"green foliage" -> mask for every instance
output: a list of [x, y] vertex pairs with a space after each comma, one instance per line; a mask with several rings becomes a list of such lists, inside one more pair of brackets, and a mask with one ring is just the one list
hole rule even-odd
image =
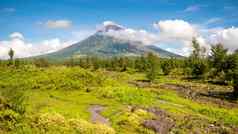
[[208, 63], [206, 59], [205, 58], [206, 49], [200, 46], [200, 44], [195, 40], [197, 39], [193, 39], [192, 43], [193, 45], [193, 51], [191, 55], [189, 57], [187, 61], [187, 65], [191, 68], [191, 75], [196, 78], [203, 77], [208, 70]]
[[180, 68], [175, 68], [171, 70], [169, 74], [170, 76], [177, 77], [185, 75], [184, 74], [184, 69]]
[[229, 64], [230, 62], [229, 70], [230, 68], [230, 73], [228, 73], [233, 81], [234, 93], [235, 96], [238, 96], [238, 53], [237, 51], [231, 55], [230, 56], [230, 61]]
[[192, 75], [196, 77], [200, 77], [204, 75], [208, 70], [208, 65], [206, 60], [198, 59], [196, 60], [195, 58], [194, 61], [192, 63]]
[[24, 116], [26, 110], [25, 99], [24, 93], [20, 91], [18, 91], [11, 89], [2, 89], [0, 93], [0, 129], [11, 130], [15, 128], [21, 121]]
[[19, 91], [12, 89], [5, 89], [1, 91], [1, 95], [8, 105], [10, 109], [20, 114], [24, 114], [26, 109], [25, 110], [26, 106], [25, 101], [26, 98], [23, 91]]
[[158, 70], [160, 69], [159, 64], [159, 57], [158, 57], [152, 53], [149, 53], [146, 58], [147, 58], [148, 63], [148, 67], [147, 70], [146, 75], [149, 81], [153, 81], [155, 80], [157, 75], [158, 75]]
[[237, 96], [238, 96], [238, 55], [237, 51], [232, 54], [228, 54], [227, 52], [228, 50], [224, 48], [222, 44], [218, 44], [214, 46], [213, 46], [211, 50], [211, 54], [210, 61], [213, 68], [214, 68], [213, 78], [218, 76], [222, 76], [218, 78], [222, 78], [219, 80], [224, 82], [222, 83], [226, 83], [228, 81], [232, 81], [233, 83], [234, 91], [234, 95]]
[[114, 122], [113, 125], [116, 129], [118, 133], [129, 133], [127, 132], [135, 133], [152, 134], [154, 134], [155, 133], [151, 130], [149, 130], [141, 126], [144, 120], [153, 118], [153, 115], [150, 113], [144, 110], [140, 109], [136, 109], [133, 111], [129, 110], [131, 109], [127, 109], [122, 112], [122, 113], [117, 115], [112, 118], [113, 122]]
[[226, 67], [227, 53], [228, 50], [224, 48], [222, 44], [218, 44], [214, 46], [212, 46], [211, 50], [211, 54], [210, 59], [209, 57], [212, 67], [216, 69], [217, 72], [225, 71]]
[[172, 58], [170, 59], [161, 59], [161, 68], [164, 74], [165, 75], [182, 76], [185, 72], [185, 70], [183, 69], [185, 65], [185, 61], [184, 59], [180, 59]]
[[194, 59], [205, 58], [206, 54], [206, 48], [201, 46], [200, 45], [196, 39], [197, 38], [193, 38], [192, 42], [193, 50], [191, 55], [189, 56]]
[[68, 119], [66, 118], [60, 114], [56, 113], [44, 113], [46, 114], [42, 114], [34, 116], [31, 120], [32, 120], [31, 126], [27, 126], [26, 128], [22, 127], [18, 128], [16, 131], [16, 133], [26, 133], [33, 134], [31, 133], [46, 134], [62, 133], [66, 134], [95, 134], [93, 133], [102, 134], [115, 134], [115, 133], [114, 129], [102, 124], [93, 124], [88, 122], [88, 121], [81, 119], [74, 119], [76, 118]]
[[13, 127], [17, 127], [16, 126], [20, 121], [22, 118], [21, 114], [18, 113], [10, 109], [6, 109], [4, 110], [0, 110], [0, 129], [11, 130], [15, 128]]
[[35, 59], [33, 63], [34, 63], [35, 66], [40, 67], [48, 67], [50, 64], [48, 60], [43, 58], [38, 58], [40, 59]]
[[145, 56], [140, 56], [140, 57], [135, 59], [135, 68], [140, 72], [145, 72], [147, 70], [148, 66], [148, 61], [147, 61]]
[[95, 92], [95, 93], [101, 97], [109, 98], [114, 99], [115, 99], [125, 104], [138, 105], [152, 105], [155, 100], [156, 100], [156, 96], [155, 94], [145, 90], [131, 87], [124, 86], [114, 87], [106, 86], [108, 87], [101, 88]]
[[[224, 122], [227, 126], [232, 125], [238, 125], [237, 107], [232, 109], [219, 107], [210, 103], [196, 102], [196, 100], [185, 99], [176, 93], [169, 90], [162, 90], [160, 84], [169, 83], [183, 83], [183, 80], [175, 78], [167, 77], [161, 75], [159, 79], [154, 78], [159, 84], [146, 82], [147, 78], [146, 74], [150, 71], [157, 75], [161, 65], [162, 69], [166, 75], [166, 66], [170, 66], [167, 74], [176, 76], [185, 74], [187, 68], [189, 74], [194, 73], [194, 75], [205, 73], [203, 65], [207, 63], [206, 59], [201, 58], [193, 63], [194, 69], [183, 60], [173, 59], [160, 59], [152, 55], [150, 58], [146, 57], [138, 57], [133, 59], [121, 58], [103, 61], [95, 59], [88, 59], [82, 64], [82, 61], [73, 60], [72, 65], [62, 66], [57, 66], [39, 67], [32, 65], [22, 65], [18, 67], [10, 67], [0, 66], [0, 89], [1, 94], [0, 101], [0, 130], [9, 131], [13, 133], [83, 133], [81, 134], [102, 133], [119, 133], [155, 133], [151, 130], [145, 128], [140, 124], [146, 119], [153, 119], [152, 114], [142, 109], [150, 107], [158, 107], [170, 113], [175, 114], [176, 118], [182, 115], [186, 115], [213, 121]], [[101, 114], [110, 119], [113, 128], [103, 125], [90, 123], [90, 113], [88, 110], [91, 105], [101, 105], [106, 108]], [[234, 86], [237, 85], [237, 61], [236, 56], [231, 54], [226, 67], [229, 69], [218, 76], [223, 79], [231, 81]], [[124, 110], [132, 106], [138, 106], [137, 110]], [[88, 69], [78, 67], [82, 65]], [[154, 70], [150, 70], [150, 66], [154, 67]], [[26, 96], [30, 97], [25, 100]]]
[[167, 60], [163, 60], [161, 66], [162, 69], [164, 74], [166, 75], [170, 74], [171, 70], [174, 68], [175, 68], [173, 63], [175, 63], [173, 61], [175, 60], [169, 59]]
[[15, 59], [14, 64], [14, 65], [16, 68], [20, 67], [21, 63], [21, 60], [19, 59]]
[[[228, 124], [231, 124], [238, 125], [238, 114], [236, 109], [233, 110], [233, 109], [230, 110], [222, 108], [215, 107], [212, 105], [206, 105], [197, 103], [190, 100], [179, 97], [176, 93], [172, 92], [164, 92], [159, 95], [159, 98], [167, 102], [167, 104], [169, 104], [173, 106], [173, 113], [176, 106], [178, 110], [179, 109], [183, 111], [183, 113], [188, 114], [194, 113], [200, 116], [204, 116], [204, 114], [208, 118], [212, 120], [218, 121], [222, 121]], [[161, 105], [164, 107], [168, 108], [168, 106]]]

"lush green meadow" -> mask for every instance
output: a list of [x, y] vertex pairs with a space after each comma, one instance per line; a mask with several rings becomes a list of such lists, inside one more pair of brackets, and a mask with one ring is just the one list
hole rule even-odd
[[[19, 67], [0, 67], [0, 90], [1, 94], [0, 103], [0, 133], [21, 133], [26, 134], [47, 133], [51, 134], [60, 133], [99, 134], [111, 134], [115, 133], [122, 134], [132, 134], [137, 133], [148, 134], [152, 134], [157, 132], [164, 133], [168, 132], [181, 134], [192, 133], [237, 133], [238, 123], [238, 105], [237, 101], [215, 96], [211, 96], [209, 92], [222, 91], [230, 92], [232, 87], [226, 86], [221, 86], [198, 81], [186, 80], [179, 77], [165, 76], [158, 76], [153, 83], [147, 81], [144, 73], [119, 72], [109, 71], [99, 69], [97, 70], [83, 69], [79, 67], [53, 66], [43, 68], [32, 65], [26, 65]], [[104, 117], [109, 120], [110, 124], [104, 124], [100, 122], [93, 122], [90, 107], [96, 105], [104, 108], [100, 114]], [[157, 127], [163, 127], [159, 129], [155, 127], [154, 123], [157, 123]]]

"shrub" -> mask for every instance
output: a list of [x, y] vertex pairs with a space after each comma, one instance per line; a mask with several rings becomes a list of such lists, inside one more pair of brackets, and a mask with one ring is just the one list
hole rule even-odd
[[10, 89], [6, 89], [2, 91], [1, 94], [3, 98], [9, 106], [9, 108], [18, 113], [23, 114], [24, 114], [26, 110], [26, 106], [25, 102], [26, 96], [25, 96], [23, 91], [21, 91]]
[[102, 124], [93, 124], [85, 120], [79, 119], [67, 119], [63, 116], [61, 114], [55, 113], [46, 113], [35, 117], [33, 126], [35, 130], [36, 129], [43, 130], [44, 132], [42, 133], [72, 133], [87, 134], [91, 134], [95, 133], [100, 134], [115, 134], [115, 133], [114, 129]]
[[[148, 130], [141, 125], [142, 124], [144, 120], [148, 119], [152, 119], [154, 115], [142, 109], [136, 109], [132, 111], [131, 109], [127, 109], [120, 114], [115, 117], [114, 117], [113, 121], [114, 120], [116, 126], [119, 126], [120, 129], [117, 131], [120, 133], [126, 133], [128, 130], [128, 128], [130, 132], [139, 133], [145, 133], [143, 134], [153, 133], [153, 131]], [[121, 129], [124, 128], [125, 130]]]
[[41, 59], [35, 59], [33, 63], [34, 63], [35, 66], [40, 67], [49, 67], [50, 63], [48, 62], [49, 61], [43, 58], [39, 58]]
[[21, 119], [22, 119], [20, 114], [15, 112], [16, 111], [14, 111], [10, 109], [5, 109], [7, 110], [1, 110], [0, 113], [0, 128], [3, 127], [5, 129], [10, 130], [15, 129], [13, 128], [17, 125], [15, 124], [18, 124]]
[[153, 93], [146, 90], [144, 90], [137, 88], [122, 86], [115, 87], [111, 87], [107, 86], [109, 87], [104, 87], [99, 89], [95, 92], [98, 96], [108, 98], [113, 98], [119, 101], [127, 104], [144, 105], [151, 105], [155, 102], [156, 98], [156, 95]]
[[184, 73], [182, 68], [174, 68], [176, 69], [172, 69], [169, 74], [170, 75], [175, 77], [180, 76], [182, 76]]

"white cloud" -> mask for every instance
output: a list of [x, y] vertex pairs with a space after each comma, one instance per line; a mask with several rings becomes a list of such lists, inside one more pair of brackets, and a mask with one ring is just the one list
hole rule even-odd
[[61, 40], [57, 38], [42, 41], [42, 42], [32, 44], [34, 43], [31, 43], [27, 42], [24, 40], [24, 36], [20, 33], [16, 32], [10, 35], [10, 39], [6, 41], [0, 41], [0, 58], [3, 59], [7, 59], [8, 57], [8, 52], [11, 47], [15, 52], [15, 58], [26, 57], [38, 55], [48, 53], [53, 52], [68, 46], [73, 44], [74, 43], [76, 42], [72, 41], [61, 41]]
[[[112, 36], [119, 39], [132, 41], [136, 42], [140, 42], [144, 44], [145, 45], [150, 45], [156, 42], [157, 40], [158, 39], [156, 34], [150, 33], [144, 30], [139, 30], [135, 29], [127, 28], [116, 23], [111, 21], [106, 21], [103, 23], [103, 27], [101, 27], [99, 28], [104, 29], [104, 27], [110, 26], [111, 29], [104, 30], [103, 34], [110, 36]], [[117, 28], [113, 28], [112, 26], [118, 27], [118, 28], [118, 30], [114, 30], [117, 29]]]
[[46, 22], [45, 25], [47, 28], [56, 29], [63, 29], [70, 28], [72, 26], [72, 22], [69, 20], [50, 20]]
[[190, 5], [192, 6], [188, 6], [184, 11], [185, 12], [194, 12], [200, 10], [200, 5]]
[[183, 20], [167, 20], [163, 21], [160, 21], [156, 23], [154, 23], [154, 27], [160, 31], [160, 38], [177, 39], [186, 40], [190, 40], [194, 37], [197, 37], [198, 35], [198, 31], [197, 33], [196, 27], [187, 22]]
[[124, 27], [112, 21], [104, 21], [103, 24], [103, 26], [114, 25], [121, 27]]
[[9, 35], [11, 36], [8, 36], [12, 39], [16, 38], [21, 39], [23, 40], [24, 38], [22, 34], [18, 32], [15, 32]]
[[235, 51], [234, 50], [238, 49], [238, 28], [234, 27], [230, 27], [232, 28], [222, 29], [220, 29], [216, 31], [213, 31], [213, 34], [210, 35], [210, 42], [214, 44], [217, 43], [221, 43], [227, 48], [231, 51]]
[[207, 49], [211, 48], [210, 47], [207, 42], [205, 38], [201, 35], [200, 30], [200, 26], [192, 24], [183, 20], [165, 20], [154, 23], [154, 27], [159, 30], [159, 36], [158, 34], [159, 42], [159, 43], [166, 44], [168, 44], [166, 49], [174, 52], [181, 55], [188, 56], [190, 53], [192, 49], [192, 39], [195, 38], [196, 38], [199, 44]]
[[[237, 27], [233, 27], [225, 29], [220, 27], [214, 28], [206, 28], [199, 26], [194, 25], [189, 23], [182, 20], [165, 20], [154, 24], [154, 27], [158, 29], [160, 33], [159, 34], [159, 42], [165, 44], [169, 44], [167, 48], [171, 50], [174, 50], [180, 54], [183, 53], [183, 55], [187, 55], [191, 52], [192, 48], [192, 46], [191, 42], [193, 37], [195, 37], [200, 45], [205, 48], [209, 51], [211, 47], [212, 44], [222, 43], [229, 51], [233, 51], [237, 49], [238, 49], [238, 29]], [[210, 23], [214, 23], [222, 20], [219, 18], [214, 18], [207, 21]], [[175, 44], [176, 46], [175, 48], [173, 45], [170, 44]], [[190, 51], [187, 50], [189, 49]]]
[[140, 42], [144, 45], [152, 45], [163, 46], [163, 48], [179, 54], [187, 56], [191, 52], [192, 48], [192, 39], [195, 37], [200, 44], [204, 47], [208, 49], [210, 48], [205, 38], [201, 35], [200, 34], [199, 29], [200, 27], [196, 25], [190, 24], [190, 23], [183, 20], [164, 20], [153, 24], [153, 25], [158, 31], [157, 33], [153, 33], [143, 30], [139, 30], [135, 29], [127, 28], [116, 23], [111, 21], [107, 21], [103, 23], [103, 27], [110, 25], [119, 26], [124, 28], [116, 31], [114, 27], [110, 30], [104, 31], [104, 34], [115, 37], [119, 39], [132, 41], [136, 41]]
[[182, 48], [168, 48], [164, 49], [167, 50], [167, 51], [175, 53], [181, 55], [185, 56], [189, 56], [189, 54], [190, 54], [192, 50], [188, 47], [184, 47]]
[[128, 27], [128, 29], [117, 31], [112, 31], [112, 30], [107, 32], [107, 33], [104, 34], [115, 37], [122, 40], [126, 40], [131, 41], [144, 43], [142, 44], [146, 45], [150, 45], [157, 41], [157, 36], [144, 30], [139, 30], [129, 29]]
[[[175, 53], [186, 56], [190, 54], [192, 50], [192, 40], [194, 36], [201, 46], [205, 47], [208, 51], [210, 48], [209, 44], [220, 43], [224, 44], [226, 48], [232, 51], [238, 48], [237, 41], [238, 43], [238, 28], [234, 27], [228, 28], [227, 29], [221, 28], [213, 28], [209, 29], [201, 26], [192, 24], [183, 20], [163, 20], [153, 24], [158, 31], [153, 33], [142, 29], [135, 29], [127, 28], [116, 23], [111, 21], [107, 21], [102, 24], [100, 28], [108, 26], [109, 30], [104, 31], [101, 33], [111, 36], [115, 37], [119, 39], [140, 42], [144, 45], [156, 45], [162, 48]], [[36, 55], [43, 54], [56, 51], [60, 49], [68, 46], [76, 42], [74, 41], [63, 41], [58, 38], [50, 39], [35, 43], [30, 43], [25, 40], [23, 35], [18, 32], [13, 32], [9, 37], [10, 39], [6, 41], [0, 41], [0, 58], [8, 58], [8, 52], [11, 47], [15, 50], [16, 57], [24, 57]], [[82, 30], [78, 31], [72, 31], [72, 40], [81, 40], [91, 35], [96, 30]], [[213, 22], [215, 22], [214, 18]]]

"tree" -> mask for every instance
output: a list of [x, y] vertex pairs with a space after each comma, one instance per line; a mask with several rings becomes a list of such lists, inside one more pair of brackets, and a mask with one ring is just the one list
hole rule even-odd
[[170, 59], [164, 59], [161, 64], [161, 68], [162, 68], [164, 74], [167, 75], [172, 71], [173, 68], [174, 70], [175, 66], [174, 61], [177, 59], [172, 59], [174, 58]]
[[13, 60], [14, 52], [14, 51], [11, 47], [8, 53], [9, 56], [11, 61]]
[[206, 55], [206, 50], [205, 48], [200, 46], [200, 45], [195, 38], [194, 38], [192, 42], [193, 50], [191, 55], [189, 56], [188, 61], [189, 64], [188, 65], [190, 66], [192, 75], [195, 77], [199, 77], [205, 74], [206, 73], [208, 69], [207, 60], [205, 59]]
[[228, 67], [229, 71], [227, 71], [228, 79], [229, 80], [231, 79], [233, 82], [233, 88], [234, 96], [238, 97], [238, 51], [235, 51], [233, 54], [229, 55], [228, 65], [229, 65]]
[[234, 70], [233, 74], [234, 72], [233, 77], [233, 86], [234, 90], [233, 91], [235, 96], [238, 96], [238, 67]]
[[223, 71], [226, 71], [227, 67], [227, 52], [228, 50], [224, 48], [222, 44], [218, 44], [214, 46], [212, 46], [211, 51], [211, 55], [209, 59], [210, 59], [211, 65], [212, 67], [216, 69], [216, 73]]
[[196, 38], [193, 38], [192, 43], [193, 50], [192, 53], [190, 57], [198, 59], [196, 58], [200, 58], [201, 54], [199, 53], [201, 53], [201, 49], [200, 45], [197, 41]]
[[148, 63], [148, 69], [146, 75], [149, 81], [154, 81], [158, 72], [159, 67], [158, 63], [159, 59], [157, 56], [152, 53], [149, 53], [147, 57]]
[[145, 56], [141, 56], [137, 58], [136, 57], [135, 64], [135, 69], [140, 72], [145, 72], [146, 71], [148, 66], [147, 61]]

